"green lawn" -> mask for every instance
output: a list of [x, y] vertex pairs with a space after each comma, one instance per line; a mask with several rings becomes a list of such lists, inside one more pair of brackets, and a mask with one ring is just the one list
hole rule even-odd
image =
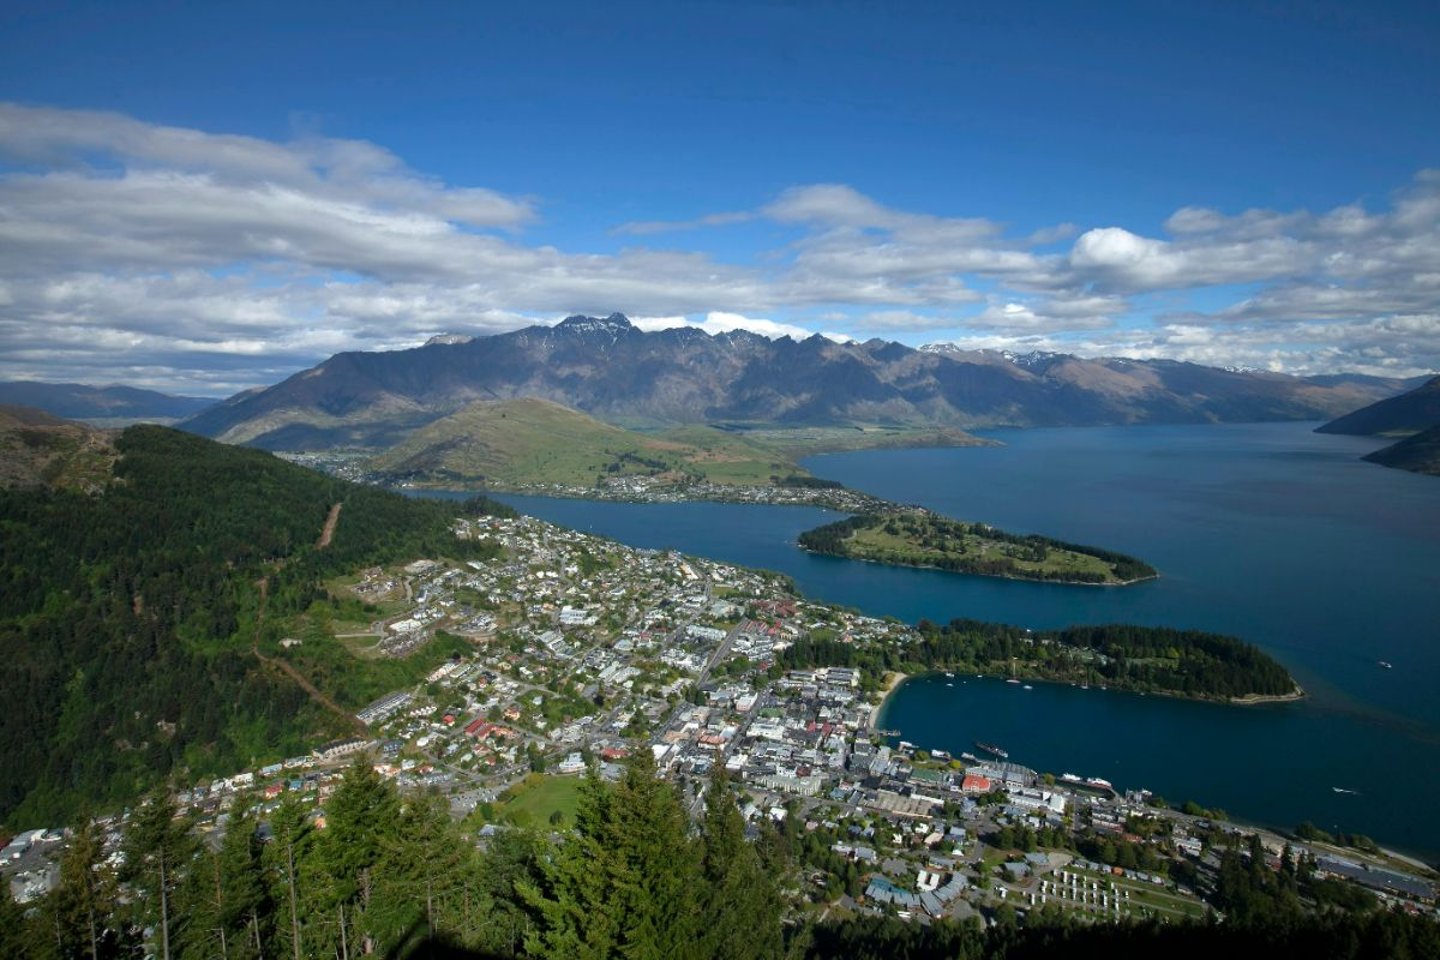
[[572, 776], [531, 775], [506, 799], [496, 806], [500, 818], [521, 826], [532, 826], [546, 830], [550, 825], [550, 817], [558, 810], [563, 816], [562, 827], [569, 829], [574, 823], [582, 777]]
[[[968, 532], [961, 533], [963, 525], [937, 518], [927, 518], [896, 534], [889, 534], [882, 525], [858, 531], [850, 537], [850, 547], [860, 556], [878, 561], [914, 565], [937, 564], [951, 557], [968, 557], [980, 560], [1002, 559], [1012, 563], [1018, 573], [1073, 575], [1077, 573], [1093, 574], [1109, 580], [1115, 580], [1112, 568], [1100, 558], [1060, 548], [1047, 548], [1044, 560], [1029, 560], [1013, 545]], [[921, 538], [932, 534], [944, 547], [925, 546]]]

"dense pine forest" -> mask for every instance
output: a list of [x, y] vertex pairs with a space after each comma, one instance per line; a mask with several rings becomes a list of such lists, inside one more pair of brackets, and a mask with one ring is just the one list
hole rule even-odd
[[[234, 772], [261, 758], [302, 751], [316, 740], [343, 729], [286, 676], [268, 668], [256, 653], [274, 652], [286, 618], [325, 598], [320, 581], [361, 565], [420, 556], [481, 556], [485, 548], [457, 542], [447, 528], [459, 505], [414, 500], [317, 474], [253, 450], [230, 447], [165, 428], [137, 425], [119, 436], [114, 474], [97, 494], [52, 489], [0, 490], [0, 698], [0, 754], [6, 758], [6, 775], [0, 779], [0, 822], [66, 822], [80, 810], [120, 807], [173, 772], [195, 777]], [[332, 541], [320, 548], [321, 530], [335, 504], [342, 506]], [[509, 510], [489, 501], [474, 501], [464, 510]]]
[[1225, 922], [1093, 924], [1052, 908], [1023, 913], [1005, 905], [965, 922], [903, 923], [892, 916], [853, 915], [843, 910], [819, 918], [789, 909], [813, 875], [813, 855], [800, 817], [746, 827], [720, 765], [704, 790], [704, 809], [693, 824], [680, 788], [657, 778], [644, 750], [610, 784], [592, 774], [584, 781], [572, 830], [547, 835], [509, 827], [482, 839], [456, 825], [439, 797], [399, 795], [364, 761], [352, 766], [322, 809], [291, 792], [263, 808], [238, 801], [219, 832], [202, 836], [165, 793], [151, 793], [117, 832], [81, 820], [62, 862], [60, 886], [28, 912], [0, 897], [0, 956], [35, 960], [151, 956], [168, 960], [288, 958], [513, 958], [675, 960], [821, 960], [827, 958], [1010, 960], [1045, 956], [1168, 957], [1256, 955], [1325, 958], [1420, 958], [1440, 955], [1440, 928], [1430, 918], [1377, 910], [1372, 899], [1307, 911], [1299, 896], [1315, 897], [1302, 867], [1288, 863], [1277, 874], [1255, 849], [1225, 848], [1214, 898], [1228, 912]]
[[1297, 686], [1284, 667], [1254, 646], [1236, 638], [1197, 631], [1133, 625], [1082, 626], [1033, 633], [1018, 627], [958, 618], [942, 627], [923, 620], [918, 626], [922, 642], [861, 648], [832, 638], [814, 637], [803, 639], [781, 653], [777, 661], [787, 670], [824, 665], [863, 667], [872, 679], [893, 671], [910, 672], [942, 669], [1005, 675], [1015, 672], [1030, 678], [1105, 685], [1125, 689], [1200, 698], [1275, 697], [1293, 695]]

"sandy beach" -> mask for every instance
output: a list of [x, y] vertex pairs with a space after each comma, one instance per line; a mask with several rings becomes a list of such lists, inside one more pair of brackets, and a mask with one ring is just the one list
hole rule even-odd
[[876, 729], [880, 714], [891, 693], [908, 677], [905, 673], [893, 672], [888, 674], [887, 681], [882, 691], [880, 700], [872, 709], [869, 719], [869, 726], [872, 730]]

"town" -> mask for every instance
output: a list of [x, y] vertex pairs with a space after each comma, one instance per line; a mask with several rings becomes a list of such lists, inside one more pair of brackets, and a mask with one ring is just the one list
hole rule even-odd
[[[314, 750], [184, 788], [176, 799], [214, 831], [238, 796], [251, 799], [264, 817], [286, 792], [301, 795], [317, 818], [346, 767], [361, 755], [403, 791], [439, 791], [477, 841], [512, 825], [563, 833], [582, 776], [617, 778], [628, 755], [646, 750], [698, 817], [713, 766], [721, 763], [737, 787], [749, 823], [777, 822], [806, 835], [801, 902], [852, 913], [883, 913], [914, 921], [1062, 911], [1090, 920], [1199, 918], [1222, 913], [1215, 905], [1223, 858], [1238, 851], [1275, 871], [1296, 869], [1397, 909], [1435, 913], [1435, 877], [1421, 866], [1366, 850], [1237, 825], [1191, 804], [1176, 811], [1137, 785], [1118, 791], [1106, 781], [1030, 770], [989, 745], [985, 757], [910, 744], [877, 727], [885, 694], [898, 679], [840, 666], [785, 666], [785, 652], [802, 638], [824, 638], [860, 648], [917, 642], [912, 627], [800, 598], [784, 577], [664, 551], [641, 550], [525, 517], [456, 519], [455, 537], [494, 544], [498, 560], [457, 563], [434, 557], [358, 571], [327, 586], [374, 615], [369, 623], [335, 626], [335, 636], [358, 656], [401, 659], [420, 656], [444, 637], [456, 650], [419, 681], [353, 709], [354, 735], [314, 745]], [[14, 838], [0, 855], [11, 894], [24, 904], [55, 886], [65, 831], [44, 825]], [[124, 815], [112, 814], [99, 822], [117, 857]]]

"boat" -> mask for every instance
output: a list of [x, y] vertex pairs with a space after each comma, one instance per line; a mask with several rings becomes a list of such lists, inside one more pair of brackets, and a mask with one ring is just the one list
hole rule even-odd
[[1359, 795], [1359, 791], [1357, 790], [1337, 787], [1332, 787], [1332, 790], [1336, 793], [1340, 794]]
[[1084, 782], [1087, 786], [1107, 790], [1113, 790], [1113, 785], [1107, 780], [1097, 777], [1086, 778]]
[[1387, 661], [1381, 660], [1377, 662], [1379, 666], [1386, 669], [1392, 669], [1393, 665]]
[[998, 746], [979, 741], [975, 741], [975, 746], [979, 749], [995, 756], [1001, 759], [1007, 759], [1009, 756], [1009, 752]]
[[1071, 773], [1062, 773], [1060, 779], [1068, 783], [1077, 783], [1081, 782], [1081, 778], [1078, 776]]
[[960, 756], [962, 760], [972, 763], [977, 763], [981, 762], [979, 757], [969, 752], [962, 752]]
[[1026, 685], [1023, 685], [1022, 689], [1027, 690], [1033, 690], [1033, 686], [1028, 684], [1024, 684]]
[[946, 687], [952, 687], [955, 685], [952, 683], [946, 683]]
[[953, 672], [945, 672], [945, 677], [953, 679], [954, 675]]
[[1020, 684], [1019, 680], [1015, 678], [1010, 678], [1006, 680], [1006, 683], [1013, 684]]

